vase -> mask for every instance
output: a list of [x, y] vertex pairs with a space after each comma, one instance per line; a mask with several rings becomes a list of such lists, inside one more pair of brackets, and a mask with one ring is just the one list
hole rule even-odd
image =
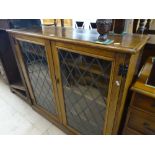
[[106, 41], [108, 37], [108, 34], [111, 28], [112, 24], [112, 19], [97, 19], [96, 24], [97, 26], [97, 30], [100, 35], [99, 34], [98, 40], [101, 41]]

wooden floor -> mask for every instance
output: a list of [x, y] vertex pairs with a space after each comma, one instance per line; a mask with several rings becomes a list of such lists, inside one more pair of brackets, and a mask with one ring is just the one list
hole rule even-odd
[[33, 110], [30, 106], [17, 96], [11, 92], [8, 86], [0, 79], [0, 135], [5, 134], [28, 135], [64, 135], [65, 133], [59, 129], [40, 115]]

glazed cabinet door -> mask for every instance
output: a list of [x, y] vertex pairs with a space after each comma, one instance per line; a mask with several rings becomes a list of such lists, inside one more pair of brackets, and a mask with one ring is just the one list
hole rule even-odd
[[51, 54], [50, 42], [48, 40], [38, 39], [32, 37], [15, 36], [16, 52], [18, 56], [18, 59], [24, 73], [25, 79], [30, 92], [31, 98], [33, 102], [33, 106], [38, 110], [43, 112], [46, 115], [48, 115], [52, 117], [56, 120], [60, 120], [60, 116], [59, 107], [57, 103], [56, 82], [55, 83], [54, 73], [53, 62]]
[[[116, 72], [118, 71], [118, 63], [124, 60], [119, 60], [117, 55], [112, 54], [110, 55], [105, 52], [107, 56], [99, 51], [97, 56], [94, 54], [92, 49], [81, 48], [77, 49], [76, 47], [71, 46], [53, 45], [54, 56], [55, 66], [57, 69], [57, 77], [59, 93], [59, 97], [63, 114], [63, 122], [66, 127], [70, 129], [73, 133], [80, 134], [89, 134], [93, 135], [104, 134], [112, 134], [113, 120], [114, 120], [117, 101], [119, 90], [119, 86], [116, 85], [116, 81], [118, 79], [117, 84], [121, 84], [121, 79]], [[113, 98], [113, 100], [110, 99]]]

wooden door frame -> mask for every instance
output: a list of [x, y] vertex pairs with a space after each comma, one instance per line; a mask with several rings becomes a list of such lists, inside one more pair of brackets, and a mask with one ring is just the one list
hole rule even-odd
[[[105, 134], [111, 135], [109, 134], [115, 134], [119, 131], [113, 132], [113, 128], [115, 124], [114, 125], [115, 121], [115, 118], [117, 113], [116, 112], [118, 104], [119, 97], [122, 83], [123, 77], [118, 74], [119, 69], [120, 65], [120, 64], [124, 64], [125, 59], [125, 55], [120, 53], [117, 53], [115, 56], [115, 60], [114, 64], [115, 63], [113, 72], [112, 77], [113, 77], [112, 81], [112, 85], [110, 94], [108, 95], [110, 95], [109, 99], [110, 97], [109, 105], [108, 109], [111, 109], [106, 113], [108, 113], [107, 118], [107, 125], [104, 130]], [[113, 117], [112, 115], [111, 117], [111, 113], [114, 113]]]
[[[53, 119], [58, 122], [61, 122], [61, 113], [58, 98], [56, 84], [55, 73], [53, 65], [53, 58], [51, 54], [51, 50], [50, 41], [45, 39], [42, 39], [34, 37], [16, 34], [15, 34], [11, 36], [13, 36], [16, 42], [15, 49], [18, 59], [20, 65], [22, 69], [28, 88], [32, 102], [32, 108], [34, 105], [34, 109], [36, 109], [43, 112], [43, 115], [46, 115], [46, 117], [50, 116]], [[43, 108], [39, 105], [37, 103], [33, 90], [28, 73], [25, 62], [24, 61], [21, 51], [18, 41], [24, 41], [29, 43], [33, 43], [39, 45], [41, 45], [45, 47], [46, 56], [48, 65], [50, 79], [52, 82], [52, 87], [54, 95], [53, 95], [54, 97], [56, 110], [58, 115], [57, 116], [51, 113], [50, 113]]]
[[[119, 81], [121, 86], [121, 84], [122, 76], [119, 76], [118, 74], [119, 66], [120, 64], [124, 64], [125, 56], [124, 54], [119, 53], [115, 53], [106, 51], [99, 49], [94, 49], [90, 47], [74, 45], [74, 44], [58, 42], [51, 42], [52, 52], [54, 59], [54, 63], [56, 78], [59, 83], [57, 84], [58, 90], [59, 100], [61, 108], [63, 121], [64, 126], [76, 134], [80, 134], [79, 132], [68, 125], [66, 117], [64, 100], [62, 84], [61, 75], [60, 65], [59, 60], [58, 53], [58, 49], [63, 49], [68, 51], [71, 52], [80, 54], [93, 57], [103, 59], [101, 60], [106, 60], [111, 61], [112, 65], [111, 70], [109, 85], [109, 92], [107, 98], [107, 104], [105, 118], [105, 122], [103, 132], [103, 134], [112, 134], [112, 130], [114, 123], [115, 114], [117, 106], [118, 97], [119, 97], [120, 88], [121, 87], [116, 85], [116, 81]], [[115, 100], [112, 98], [116, 98]]]

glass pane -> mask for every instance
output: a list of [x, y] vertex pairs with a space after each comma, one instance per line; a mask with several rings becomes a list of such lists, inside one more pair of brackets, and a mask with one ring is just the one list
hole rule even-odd
[[51, 113], [55, 115], [57, 114], [54, 97], [52, 86], [52, 82], [50, 78], [49, 73], [47, 61], [46, 57], [45, 50], [44, 46], [26, 42], [20, 41], [19, 42], [20, 46], [22, 51], [25, 62], [28, 72], [30, 80], [34, 93], [37, 103], [38, 104], [44, 108], [46, 110]]
[[102, 134], [103, 132], [105, 112], [106, 112], [106, 103], [108, 92], [111, 68], [111, 62], [96, 58], [82, 55], [59, 49], [59, 56], [61, 71], [62, 81], [66, 112], [67, 121], [68, 125], [79, 131], [82, 134]]

